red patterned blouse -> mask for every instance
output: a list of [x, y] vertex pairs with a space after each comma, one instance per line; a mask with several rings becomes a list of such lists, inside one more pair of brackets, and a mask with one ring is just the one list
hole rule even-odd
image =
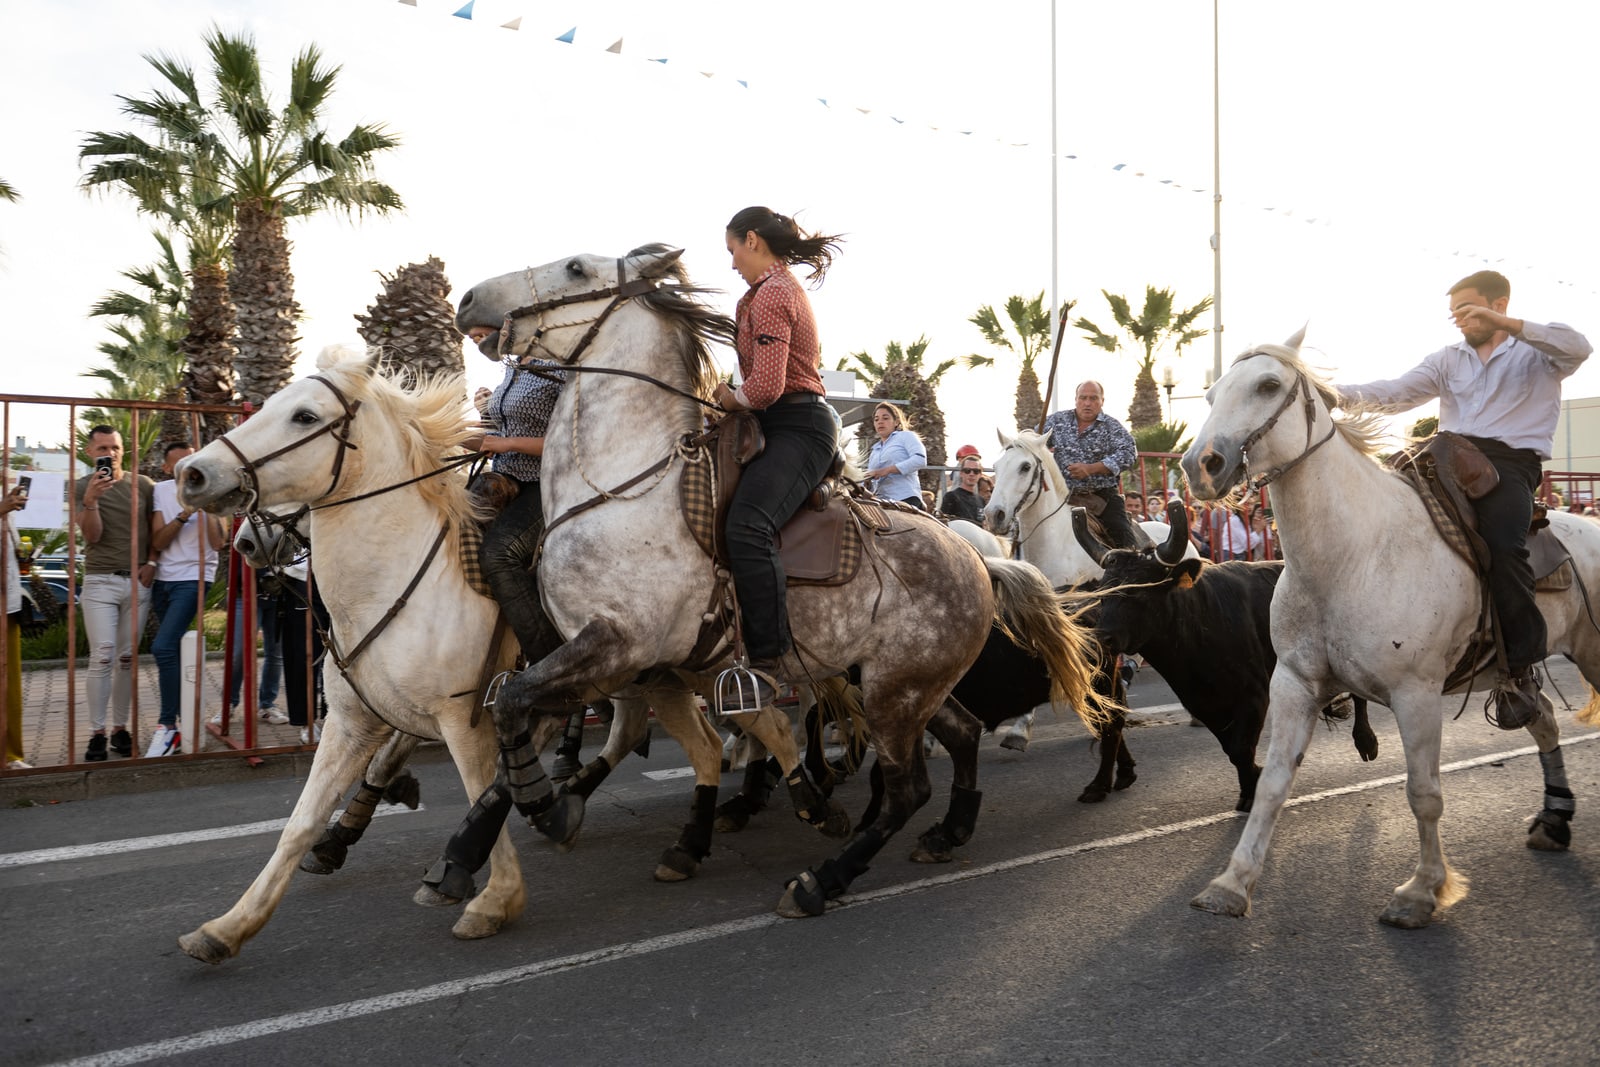
[[736, 347], [743, 384], [734, 393], [740, 403], [752, 409], [765, 409], [784, 394], [799, 392], [826, 394], [818, 372], [820, 352], [815, 321], [807, 295], [782, 262], [770, 266], [739, 301], [736, 310]]

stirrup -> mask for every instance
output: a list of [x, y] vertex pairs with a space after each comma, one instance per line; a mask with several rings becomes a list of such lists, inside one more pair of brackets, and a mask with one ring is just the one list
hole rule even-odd
[[[777, 687], [774, 680], [766, 678], [753, 670], [745, 657], [737, 657], [732, 666], [719, 673], [715, 681], [713, 696], [714, 700], [713, 713], [718, 719], [757, 712], [767, 705], [762, 702], [761, 685], [764, 680], [772, 688], [775, 700]], [[734, 697], [731, 705], [725, 703], [725, 696]]]
[[501, 690], [509, 679], [520, 672], [513, 670], [505, 670], [495, 675], [485, 687], [482, 703], [482, 707], [486, 710], [492, 711], [498, 701]]

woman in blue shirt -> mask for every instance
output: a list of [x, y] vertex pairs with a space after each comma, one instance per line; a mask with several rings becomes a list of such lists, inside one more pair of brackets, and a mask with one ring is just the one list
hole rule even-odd
[[893, 403], [881, 402], [874, 409], [873, 423], [877, 438], [871, 448], [866, 476], [875, 480], [874, 492], [879, 498], [898, 501], [926, 510], [916, 474], [927, 465], [926, 450], [919, 438], [910, 431], [903, 413]]

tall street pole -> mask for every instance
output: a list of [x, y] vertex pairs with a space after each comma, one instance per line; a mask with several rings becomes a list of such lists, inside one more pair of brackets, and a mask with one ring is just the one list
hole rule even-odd
[[1213, 383], [1222, 376], [1223, 346], [1221, 218], [1222, 204], [1220, 157], [1220, 92], [1218, 32], [1218, 9], [1220, 0], [1213, 0], [1213, 155], [1214, 165], [1213, 188], [1213, 231], [1210, 242], [1213, 253], [1214, 272], [1213, 295], [1213, 320], [1214, 354], [1212, 378]]
[[[1062, 324], [1056, 322], [1060, 307], [1059, 286], [1059, 228], [1058, 179], [1059, 157], [1057, 118], [1057, 45], [1056, 0], [1050, 0], [1051, 107], [1050, 111], [1051, 137], [1051, 236], [1050, 333], [1059, 347]], [[1054, 374], [1045, 387], [1046, 398], [1052, 394], [1054, 383]], [[1052, 352], [1052, 368], [1057, 366], [1059, 352]]]

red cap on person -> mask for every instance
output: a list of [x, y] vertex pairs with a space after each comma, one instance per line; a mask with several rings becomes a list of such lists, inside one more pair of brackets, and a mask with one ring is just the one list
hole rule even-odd
[[969, 456], [981, 456], [979, 449], [975, 446], [967, 443], [956, 450], [955, 457], [958, 461]]

